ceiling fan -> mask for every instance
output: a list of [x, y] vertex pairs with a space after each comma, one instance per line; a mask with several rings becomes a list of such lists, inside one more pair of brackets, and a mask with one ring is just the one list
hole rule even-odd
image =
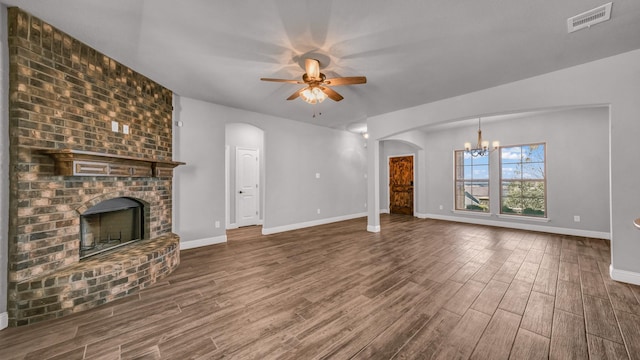
[[334, 86], [361, 84], [366, 83], [366, 77], [362, 76], [333, 78], [327, 79], [325, 75], [320, 72], [320, 64], [318, 60], [308, 58], [304, 60], [306, 73], [302, 75], [302, 80], [294, 80], [267, 78], [261, 78], [260, 80], [264, 81], [281, 82], [297, 84], [305, 84], [306, 86], [298, 90], [286, 99], [293, 100], [300, 97], [305, 101], [311, 104], [319, 103], [323, 101], [328, 97], [335, 101], [340, 101], [344, 97], [329, 87]]

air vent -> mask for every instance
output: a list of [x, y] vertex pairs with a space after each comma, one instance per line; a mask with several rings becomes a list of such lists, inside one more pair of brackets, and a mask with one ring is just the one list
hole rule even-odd
[[611, 2], [567, 19], [568, 33], [570, 33], [609, 20], [611, 15], [611, 10], [612, 4]]

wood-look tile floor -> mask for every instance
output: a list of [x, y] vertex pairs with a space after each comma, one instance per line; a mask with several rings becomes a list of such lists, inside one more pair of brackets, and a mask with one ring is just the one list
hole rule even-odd
[[387, 215], [382, 217], [382, 233], [367, 233], [365, 218], [262, 237], [257, 227], [229, 231], [229, 243], [182, 251], [180, 268], [161, 282], [137, 294], [99, 308], [52, 321], [0, 331], [0, 359], [208, 359], [310, 359], [321, 358], [344, 359], [548, 359], [640, 359], [640, 287], [612, 281], [608, 275], [610, 252], [608, 241]]

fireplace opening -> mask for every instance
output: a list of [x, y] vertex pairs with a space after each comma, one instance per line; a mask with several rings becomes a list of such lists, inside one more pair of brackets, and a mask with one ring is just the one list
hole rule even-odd
[[139, 201], [124, 197], [104, 201], [90, 208], [81, 215], [80, 228], [80, 259], [86, 258], [143, 239], [144, 235], [143, 230], [143, 223], [144, 219], [143, 214], [144, 207]]

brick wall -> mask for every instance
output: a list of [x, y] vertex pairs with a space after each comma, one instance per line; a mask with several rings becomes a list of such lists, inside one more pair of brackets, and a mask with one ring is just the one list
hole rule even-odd
[[[158, 160], [172, 160], [172, 92], [20, 9], [10, 8], [8, 14], [10, 77], [9, 92], [10, 172], [9, 257], [9, 296], [8, 307], [11, 326], [30, 323], [64, 313], [53, 309], [49, 300], [43, 301], [32, 293], [25, 297], [35, 279], [49, 277], [79, 263], [79, 214], [101, 201], [121, 196], [133, 197], [145, 204], [146, 222], [145, 236], [152, 239], [172, 233], [171, 199], [172, 177], [136, 178], [110, 177], [70, 177], [55, 176], [53, 159], [40, 153], [40, 149], [71, 149]], [[129, 135], [111, 131], [112, 120], [130, 127]], [[73, 304], [74, 299], [59, 297], [59, 303]]]

